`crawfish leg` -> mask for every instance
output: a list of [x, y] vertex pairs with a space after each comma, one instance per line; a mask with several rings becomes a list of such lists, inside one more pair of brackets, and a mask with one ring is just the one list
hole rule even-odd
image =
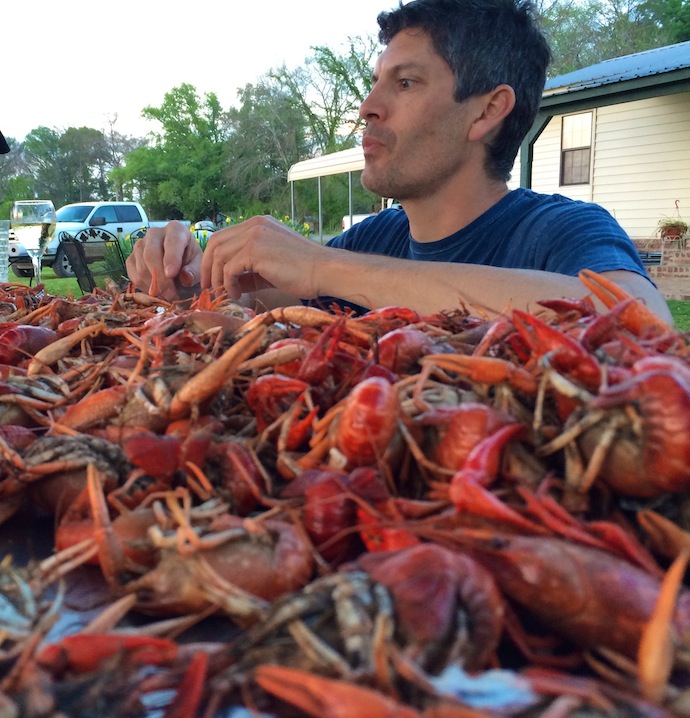
[[685, 547], [669, 569], [662, 583], [657, 602], [651, 617], [641, 636], [638, 655], [638, 675], [643, 694], [648, 699], [660, 703], [664, 696], [667, 683], [673, 667], [673, 641], [671, 633], [671, 625], [676, 602], [690, 555], [690, 549]]

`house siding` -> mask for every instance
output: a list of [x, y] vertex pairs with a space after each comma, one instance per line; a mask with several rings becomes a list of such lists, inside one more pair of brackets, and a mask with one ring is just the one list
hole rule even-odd
[[511, 176], [507, 184], [509, 189], [513, 190], [520, 187], [520, 176], [521, 170], [520, 153], [518, 152], [514, 165], [511, 171]]
[[[534, 153], [532, 179], [532, 188], [536, 191], [546, 193], [558, 193], [581, 201], [592, 201], [592, 184], [584, 184], [559, 186], [560, 175], [561, 135], [562, 115], [558, 115], [551, 119], [535, 144]], [[596, 122], [593, 123], [592, 142], [596, 144]]]
[[659, 218], [675, 215], [675, 201], [678, 200], [680, 213], [687, 219], [690, 215], [690, 92], [670, 95], [615, 105], [596, 109], [593, 131], [593, 157], [592, 180], [591, 185], [559, 186], [561, 115], [553, 117], [535, 144], [532, 183], [533, 189], [540, 192], [562, 194], [576, 199], [593, 201], [607, 208], [633, 238], [653, 238]]

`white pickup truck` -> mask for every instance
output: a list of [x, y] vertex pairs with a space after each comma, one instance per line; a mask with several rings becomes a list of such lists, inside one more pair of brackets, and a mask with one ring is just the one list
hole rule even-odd
[[[120, 202], [87, 201], [65, 205], [56, 211], [56, 228], [51, 242], [46, 249], [42, 262], [43, 266], [52, 267], [57, 277], [75, 277], [70, 263], [60, 246], [60, 232], [66, 232], [83, 240], [108, 238], [113, 235], [121, 237], [143, 235], [151, 224], [145, 211], [139, 203], [127, 201]], [[32, 262], [22, 245], [10, 236], [9, 247], [9, 260], [13, 273], [19, 277], [33, 276]]]
[[353, 225], [369, 217], [374, 216], [374, 212], [369, 214], [359, 214], [347, 215], [343, 216], [342, 221], [342, 231], [349, 229]]
[[[375, 215], [375, 213], [370, 213], [368, 214], [360, 214], [346, 215], [342, 217], [342, 222], [341, 224], [343, 233], [353, 225], [367, 218]], [[402, 205], [393, 199], [388, 199], [385, 204], [386, 208], [393, 208], [400, 209]]]

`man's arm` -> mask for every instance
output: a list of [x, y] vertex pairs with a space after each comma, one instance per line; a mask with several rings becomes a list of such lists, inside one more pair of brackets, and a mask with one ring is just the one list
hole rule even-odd
[[[255, 217], [241, 224], [212, 234], [202, 260], [195, 244], [175, 226], [160, 235], [147, 235], [128, 262], [128, 270], [139, 279], [136, 285], [145, 289], [154, 269], [172, 285], [176, 270], [184, 269], [193, 278], [200, 277], [202, 287], [225, 287], [233, 299], [254, 300], [257, 310], [324, 296], [332, 296], [370, 308], [395, 305], [410, 307], [424, 315], [465, 305], [470, 310], [498, 314], [510, 307], [534, 312], [540, 299], [581, 298], [590, 292], [576, 277], [544, 271], [489, 267], [481, 265], [399, 259], [322, 246], [301, 236], [270, 217]], [[634, 272], [618, 271], [604, 273], [625, 290], [645, 303], [665, 321], [672, 321], [667, 305], [652, 283]]]
[[[539, 300], [559, 298], [581, 298], [590, 293], [577, 277], [546, 271], [491, 267], [481, 265], [401, 259], [322, 246], [302, 237], [271, 218], [255, 217], [231, 229], [213, 234], [204, 256], [201, 270], [202, 286], [224, 286], [235, 299], [243, 293], [268, 288], [276, 289], [290, 297], [313, 299], [320, 296], [332, 296], [369, 308], [397, 305], [412, 308], [423, 315], [464, 305], [473, 310], [497, 314], [508, 308], [535, 311]], [[605, 272], [625, 290], [645, 303], [664, 320], [671, 322], [671, 315], [664, 300], [651, 282], [632, 271]]]
[[[396, 305], [408, 306], [423, 314], [455, 308], [463, 304], [469, 308], [497, 314], [510, 307], [534, 312], [539, 300], [559, 298], [582, 298], [590, 293], [577, 277], [536, 270], [504, 268], [464, 264], [414, 261], [331, 250], [333, 254], [321, 264], [319, 293], [331, 295], [369, 307]], [[644, 303], [662, 319], [673, 322], [666, 302], [650, 281], [635, 272], [623, 271], [601, 273], [618, 284], [621, 288]]]

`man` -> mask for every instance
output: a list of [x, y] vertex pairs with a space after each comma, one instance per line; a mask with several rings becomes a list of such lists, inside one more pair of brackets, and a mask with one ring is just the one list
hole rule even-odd
[[455, 308], [461, 303], [498, 312], [508, 306], [530, 310], [539, 299], [584, 296], [587, 292], [576, 276], [585, 267], [606, 275], [670, 322], [667, 305], [648, 277], [631, 241], [610, 214], [599, 206], [522, 190], [508, 191], [507, 182], [518, 149], [538, 110], [550, 53], [527, 0], [414, 0], [378, 17], [381, 43], [387, 45], [376, 65], [372, 90], [359, 112], [366, 124], [363, 140], [365, 162], [361, 183], [374, 193], [399, 199], [404, 211], [387, 210], [358, 224], [322, 248], [268, 217], [257, 217], [213, 234], [203, 255], [181, 223], [173, 223], [140, 239], [127, 263], [130, 279], [147, 291], [155, 272], [162, 295], [172, 300], [180, 285], [224, 286], [235, 300], [248, 291], [266, 307], [314, 299], [327, 306], [330, 296], [365, 309], [399, 304], [426, 313]]

